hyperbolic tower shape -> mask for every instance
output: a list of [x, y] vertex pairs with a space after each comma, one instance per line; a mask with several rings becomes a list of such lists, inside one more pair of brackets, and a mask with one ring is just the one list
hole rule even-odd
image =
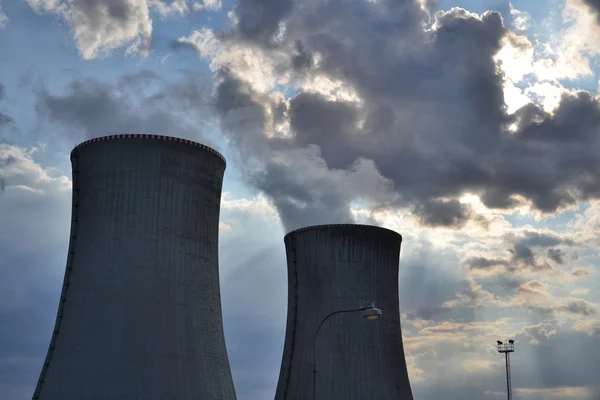
[[232, 400], [236, 399], [225, 343], [222, 322], [218, 260], [218, 241], [220, 202], [223, 176], [226, 166], [224, 158], [211, 148], [186, 140], [156, 135], [117, 135], [90, 140], [79, 145], [71, 153], [73, 185], [71, 234], [64, 282], [52, 339], [33, 398], [41, 400], [98, 400], [219, 399]]
[[288, 270], [288, 317], [282, 363], [275, 400], [307, 400], [312, 398], [313, 343], [319, 322], [330, 313], [337, 310], [357, 308], [364, 302], [371, 301], [384, 312], [379, 320], [367, 321], [357, 313], [338, 314], [327, 320], [320, 331], [316, 341], [317, 384], [315, 398], [321, 400], [412, 400], [412, 396], [402, 342], [398, 290], [398, 266], [402, 237], [394, 231], [368, 225], [325, 225], [305, 228], [290, 232], [285, 236]]

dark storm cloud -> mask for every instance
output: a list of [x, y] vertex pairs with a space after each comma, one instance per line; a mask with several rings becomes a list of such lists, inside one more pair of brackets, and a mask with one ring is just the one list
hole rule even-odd
[[[12, 118], [6, 114], [1, 112], [0, 113], [0, 129], [1, 129], [3, 124], [4, 125], [10, 124], [14, 122]], [[5, 97], [6, 93], [4, 85], [0, 82], [0, 101], [2, 101]]]
[[77, 11], [87, 16], [90, 27], [96, 30], [102, 23], [104, 18], [114, 19], [120, 23], [124, 23], [134, 16], [136, 10], [131, 1], [119, 0], [77, 0], [73, 2], [77, 5]]
[[235, 8], [236, 15], [239, 19], [237, 28], [242, 37], [265, 44], [269, 43], [277, 32], [281, 21], [292, 11], [295, 3], [291, 0], [239, 0]]
[[552, 338], [556, 333], [557, 326], [559, 322], [556, 320], [545, 320], [534, 325], [523, 328], [523, 332], [530, 336], [535, 340], [539, 342], [543, 342], [548, 340]]
[[590, 303], [582, 299], [571, 299], [565, 303], [555, 307], [555, 310], [560, 311], [568, 312], [568, 313], [590, 317], [598, 315], [599, 311], [597, 307]]
[[314, 184], [309, 187], [303, 185], [292, 169], [282, 165], [271, 163], [266, 166], [263, 173], [255, 177], [253, 181], [256, 187], [269, 194], [280, 214], [284, 227], [289, 230], [315, 224], [327, 224], [339, 222], [353, 222], [354, 220], [347, 206], [350, 196], [345, 196], [333, 187], [334, 182], [322, 181], [321, 185]]
[[583, 4], [587, 5], [589, 9], [592, 13], [596, 14], [600, 23], [600, 0], [582, 0]]
[[566, 253], [562, 250], [555, 247], [560, 245], [569, 246], [577, 245], [576, 241], [567, 236], [562, 235], [551, 231], [536, 231], [527, 230], [516, 233], [512, 233], [505, 235], [505, 249], [509, 252], [511, 256], [506, 258], [500, 257], [478, 256], [465, 258], [461, 263], [473, 272], [492, 272], [503, 269], [513, 273], [522, 270], [531, 270], [539, 272], [555, 273], [556, 269], [546, 261], [540, 260], [539, 248], [543, 249], [547, 258], [553, 261], [558, 265], [564, 264]]
[[266, 96], [262, 96], [256, 93], [248, 83], [238, 78], [225, 68], [218, 72], [216, 77], [217, 85], [213, 102], [214, 107], [221, 116], [221, 124], [224, 135], [239, 149], [242, 156], [246, 161], [245, 165], [251, 157], [267, 160], [271, 148], [277, 144], [267, 139], [264, 134], [270, 128], [267, 114], [272, 110], [277, 110], [279, 105]]
[[0, 125], [3, 125], [13, 123], [13, 119], [9, 116], [3, 113], [0, 113]]
[[417, 204], [415, 209], [417, 214], [421, 218], [421, 222], [425, 225], [433, 226], [456, 227], [462, 227], [470, 218], [472, 214], [472, 211], [468, 205], [461, 204], [458, 200], [451, 200], [447, 201], [437, 200], [429, 200], [425, 202]]
[[551, 248], [547, 250], [548, 257], [558, 264], [564, 264], [564, 259], [565, 253], [558, 249]]
[[522, 236], [516, 239], [518, 244], [526, 246], [550, 247], [555, 246], [562, 244], [571, 246], [575, 244], [572, 239], [565, 238], [554, 232], [526, 231], [522, 233]]
[[176, 82], [169, 82], [148, 71], [142, 71], [138, 73], [121, 77], [115, 85], [96, 80], [83, 78], [72, 81], [66, 92], [57, 94], [49, 92], [44, 87], [37, 91], [37, 111], [40, 117], [66, 127], [67, 135], [74, 143], [93, 137], [125, 133], [152, 133], [165, 134], [192, 139], [196, 139], [202, 135], [202, 121], [207, 118], [210, 100], [210, 90], [198, 77], [191, 73], [184, 73], [183, 80]]
[[2, 175], [3, 166], [4, 167], [8, 166], [11, 164], [15, 162], [15, 160], [13, 157], [9, 156], [4, 159], [0, 159], [0, 194], [4, 192], [7, 183], [5, 179]]
[[493, 269], [499, 266], [508, 266], [508, 261], [504, 259], [500, 258], [475, 257], [470, 257], [463, 262], [469, 269], [474, 270], [486, 270]]
[[583, 269], [577, 269], [573, 271], [572, 270], [572, 275], [578, 277], [583, 277], [588, 276], [590, 275], [590, 271]]
[[297, 71], [301, 71], [305, 69], [309, 69], [314, 65], [314, 60], [312, 54], [306, 50], [303, 46], [301, 42], [296, 42], [296, 52], [293, 56], [291, 62], [293, 69]]
[[173, 50], [189, 50], [196, 51], [196, 47], [191, 43], [177, 39], [169, 41], [169, 47]]
[[555, 271], [553, 267], [547, 262], [538, 260], [538, 254], [533, 251], [530, 247], [522, 243], [516, 243], [509, 251], [512, 255], [511, 261], [508, 266], [508, 271], [515, 272], [519, 270], [532, 270], [538, 272], [544, 272], [551, 273]]
[[330, 168], [345, 168], [355, 161], [357, 154], [348, 156], [352, 149], [349, 145], [358, 122], [357, 107], [349, 103], [328, 101], [320, 95], [308, 93], [300, 93], [290, 101], [289, 120], [298, 145], [306, 146], [317, 143]]
[[[246, 165], [251, 165], [254, 160], [258, 160], [263, 167], [258, 170], [249, 170], [246, 176], [248, 182], [269, 195], [279, 212], [286, 231], [313, 224], [344, 223], [354, 222], [354, 218], [348, 205], [358, 194], [362, 194], [364, 198], [377, 197], [387, 190], [387, 182], [383, 181], [371, 162], [359, 159], [353, 161], [343, 170], [331, 170], [322, 157], [322, 149], [314, 145], [303, 146], [296, 139], [266, 138], [265, 132], [273, 130], [286, 114], [311, 113], [311, 109], [306, 109], [300, 104], [305, 96], [298, 96], [289, 111], [286, 104], [267, 95], [256, 93], [249, 83], [245, 82], [225, 68], [217, 74], [217, 85], [214, 98], [214, 105], [221, 116], [221, 125], [226, 136], [240, 151]], [[328, 118], [323, 114], [313, 114], [313, 119]], [[330, 109], [330, 113], [345, 113], [343, 109]], [[303, 128], [310, 129], [310, 124], [305, 124]]]
[[[600, 196], [600, 163], [596, 155], [599, 144], [600, 113], [597, 101], [586, 91], [563, 96], [558, 108], [552, 115], [531, 104], [512, 116], [507, 115], [503, 94], [503, 77], [493, 58], [506, 38], [518, 46], [523, 41], [504, 27], [500, 14], [488, 11], [479, 17], [459, 8], [436, 14], [434, 30], [422, 30], [426, 15], [417, 2], [313, 0], [298, 7], [283, 6], [266, 14], [265, 2], [241, 2], [240, 14], [270, 21], [257, 34], [248, 33], [248, 22], [237, 26], [247, 45], [254, 43], [269, 54], [270, 49], [289, 53], [291, 72], [302, 66], [303, 74], [323, 75], [343, 82], [354, 90], [362, 100], [360, 104], [327, 98], [317, 93], [300, 92], [291, 98], [288, 116], [293, 139], [287, 142], [290, 147], [320, 146], [323, 162], [332, 171], [344, 169], [360, 158], [371, 159], [384, 177], [392, 180], [398, 197], [389, 203], [411, 206], [426, 225], [459, 226], [475, 215], [455, 200], [464, 192], [478, 193], [486, 205], [493, 208], [512, 208], [524, 197], [542, 212], [551, 212], [579, 201]], [[303, 202], [295, 202], [294, 196], [273, 184], [269, 189], [289, 197], [291, 213], [302, 212]], [[277, 23], [285, 20], [285, 30], [270, 47], [262, 46], [266, 37], [273, 37]], [[254, 97], [255, 105], [263, 104], [267, 116], [271, 106]], [[516, 122], [517, 131], [511, 134], [506, 127]], [[340, 199], [337, 203], [344, 204], [348, 199]]]
[[535, 255], [531, 248], [524, 244], [518, 243], [514, 247], [511, 251], [513, 255], [513, 259], [517, 261], [521, 261], [529, 265], [535, 265]]
[[[492, 272], [496, 270], [500, 267], [512, 273], [519, 271], [528, 270], [551, 273], [556, 272], [554, 267], [547, 262], [539, 260], [539, 255], [533, 250], [532, 246], [546, 247], [555, 244], [562, 243], [565, 241], [555, 238], [541, 235], [532, 237], [536, 239], [526, 237], [512, 244], [509, 240], [507, 251], [511, 254], [510, 258], [479, 256], [466, 258], [461, 262], [470, 270], [476, 272]], [[564, 259], [565, 253], [558, 249], [550, 248], [546, 253], [548, 258], [559, 264], [564, 264]], [[545, 242], [541, 238], [552, 239]]]
[[[287, 146], [304, 148], [318, 144], [326, 167], [335, 170], [345, 169], [362, 157], [375, 160], [377, 167], [399, 187], [404, 188], [402, 195], [408, 201], [426, 200], [416, 211], [427, 225], [461, 226], [468, 218], [470, 211], [454, 200], [442, 201], [433, 198], [448, 193], [448, 177], [444, 176], [432, 185], [426, 184], [426, 176], [435, 171], [446, 170], [443, 164], [425, 162], [418, 153], [426, 148], [410, 148], [435, 139], [420, 127], [414, 132], [406, 132], [406, 138], [393, 136], [404, 131], [410, 125], [397, 116], [411, 118], [412, 113], [424, 114], [415, 105], [429, 106], [418, 81], [407, 75], [406, 71], [421, 71], [439, 90], [446, 84], [439, 79], [442, 53], [436, 56], [437, 49], [431, 49], [425, 58], [407, 38], [401, 46], [412, 53], [407, 58], [395, 51], [389, 54], [392, 64], [383, 69], [379, 66], [385, 51], [391, 51], [398, 47], [397, 35], [407, 34], [418, 43], [431, 40], [421, 30], [419, 19], [423, 16], [420, 8], [410, 2], [387, 4], [387, 9], [381, 9], [365, 2], [349, 2], [340, 7], [336, 2], [316, 2], [304, 8], [313, 8], [310, 14], [299, 12], [298, 19], [293, 12], [286, 28], [292, 32], [307, 23], [307, 31], [295, 32], [299, 37], [292, 46], [306, 54], [318, 53], [322, 56], [319, 71], [335, 78], [341, 77], [374, 99], [368, 109], [360, 110], [355, 104], [329, 100], [317, 94], [301, 93], [290, 101], [289, 121], [295, 137]], [[436, 47], [443, 48], [461, 45], [471, 34], [478, 38], [476, 47], [487, 53], [488, 60], [487, 67], [494, 77], [495, 66], [490, 59], [498, 47], [503, 28], [498, 14], [488, 14], [485, 19], [485, 26], [478, 20], [469, 21], [460, 14], [459, 18], [468, 21], [465, 29], [475, 31], [471, 33], [460, 33], [461, 27], [455, 28], [452, 18], [440, 17], [440, 29], [435, 38]], [[292, 187], [277, 186], [276, 181], [271, 181], [267, 190], [287, 199], [285, 212], [308, 215], [308, 211], [328, 215], [334, 210], [341, 210], [345, 223], [349, 214], [348, 205], [352, 199], [369, 193], [353, 193], [345, 198], [333, 199], [334, 194], [314, 196], [318, 189], [311, 189], [314, 198], [328, 197], [327, 201], [307, 206], [305, 202], [286, 191]], [[258, 106], [262, 102], [249, 93], [251, 88], [224, 79], [217, 89], [217, 104], [222, 113], [224, 108], [231, 114], [232, 107], [248, 112], [251, 107], [256, 109], [254, 117], [257, 124], [262, 125], [268, 105], [262, 110]], [[474, 101], [472, 106], [476, 108], [487, 102], [486, 98], [502, 96], [498, 78], [480, 84], [491, 84], [493, 90]], [[246, 137], [246, 146], [241, 147], [242, 152], [247, 152], [247, 145], [255, 145], [259, 138], [250, 139], [245, 125], [237, 136]], [[469, 161], [460, 161], [467, 170], [445, 171], [452, 174], [471, 174], [467, 169], [476, 167]], [[499, 113], [491, 113], [482, 108], [474, 111], [482, 118], [502, 117]], [[330, 30], [325, 18], [333, 18], [331, 24], [339, 26], [334, 30]], [[317, 37], [310, 36], [313, 27], [322, 33]], [[444, 28], [449, 36], [457, 36], [456, 31], [465, 36], [454, 39], [445, 36]], [[267, 171], [266, 175], [283, 175], [283, 171]], [[405, 110], [399, 108], [389, 100], [405, 104]], [[356, 41], [351, 50], [341, 44]], [[361, 118], [364, 125], [359, 135], [357, 127]], [[485, 66], [479, 71], [472, 72], [485, 75]], [[222, 107], [224, 97], [228, 107]], [[386, 154], [377, 154], [386, 149]]]
[[[0, 194], [4, 193], [7, 183], [5, 178], [3, 175], [3, 168], [9, 165], [14, 162], [13, 158], [9, 157], [5, 159], [0, 159]], [[14, 120], [11, 117], [4, 113], [0, 112], [0, 134], [2, 133], [2, 129], [4, 125], [14, 124]], [[6, 94], [6, 90], [4, 85], [0, 82], [0, 102], [5, 99]], [[0, 135], [0, 141], [4, 139]]]
[[[524, 231], [517, 235], [511, 234], [506, 236], [508, 243], [513, 243], [509, 251], [512, 255], [511, 263], [505, 263], [509, 270], [514, 271], [519, 268], [523, 268], [551, 272], [555, 269], [547, 262], [538, 260], [538, 254], [533, 248], [547, 248], [546, 253], [547, 257], [559, 265], [564, 263], [564, 258], [565, 254], [562, 250], [552, 247], [560, 245], [572, 246], [576, 244], [574, 240], [556, 233], [547, 231]], [[485, 268], [485, 265], [481, 265], [480, 268]], [[499, 264], [492, 264], [491, 267]], [[481, 260], [481, 264], [485, 260]], [[473, 268], [477, 269], [475, 265]]]

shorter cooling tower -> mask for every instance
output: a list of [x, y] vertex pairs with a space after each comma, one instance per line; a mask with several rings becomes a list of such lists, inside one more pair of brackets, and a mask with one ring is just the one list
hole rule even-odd
[[275, 400], [308, 400], [314, 398], [312, 381], [315, 333], [320, 322], [330, 313], [338, 310], [357, 308], [364, 302], [372, 301], [383, 313], [380, 319], [372, 321], [364, 319], [359, 312], [336, 314], [323, 324], [316, 341], [316, 400], [412, 400], [412, 396], [402, 342], [398, 290], [398, 271], [401, 237], [397, 232], [377, 227], [361, 225], [325, 225], [305, 228], [290, 232], [285, 236], [288, 270], [288, 316], [282, 364]]
[[91, 140], [76, 147], [71, 154], [73, 185], [71, 234], [64, 282], [52, 338], [33, 398], [43, 400], [236, 400], [223, 332], [220, 296], [218, 258], [218, 233], [220, 202], [225, 159], [211, 148], [187, 140], [155, 135], [116, 135]]

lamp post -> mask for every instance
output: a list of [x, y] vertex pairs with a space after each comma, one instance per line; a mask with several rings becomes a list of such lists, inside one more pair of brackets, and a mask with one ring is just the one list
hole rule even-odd
[[353, 309], [345, 309], [339, 310], [332, 312], [322, 319], [318, 326], [314, 336], [313, 351], [313, 370], [312, 381], [313, 400], [317, 399], [316, 398], [316, 389], [317, 367], [317, 340], [319, 332], [325, 321], [334, 315], [338, 314], [347, 313], [362, 311], [362, 314], [365, 319], [372, 320], [378, 319], [382, 315], [382, 311], [380, 309], [376, 308], [373, 302], [367, 302], [362, 305], [362, 307]]
[[509, 340], [508, 343], [504, 343], [501, 341], [497, 341], [498, 351], [500, 353], [505, 353], [506, 365], [507, 389], [507, 396], [508, 400], [512, 400], [511, 385], [510, 362], [510, 353], [514, 352], [514, 340]]

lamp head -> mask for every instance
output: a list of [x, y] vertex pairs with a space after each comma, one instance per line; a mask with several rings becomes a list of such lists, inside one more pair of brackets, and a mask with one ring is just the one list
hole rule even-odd
[[382, 315], [382, 311], [379, 309], [375, 307], [373, 302], [367, 302], [369, 303], [364, 303], [362, 306], [362, 314], [365, 319], [372, 320], [378, 319]]
[[511, 344], [514, 344], [514, 340], [509, 340], [510, 345]]
[[497, 341], [498, 346], [499, 345], [502, 345], [504, 343], [501, 341]]

